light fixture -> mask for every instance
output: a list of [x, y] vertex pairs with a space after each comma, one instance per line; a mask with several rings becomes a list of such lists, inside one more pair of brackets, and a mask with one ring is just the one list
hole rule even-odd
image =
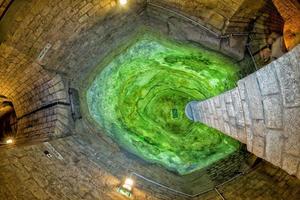
[[125, 5], [126, 5], [128, 1], [126, 0], [119, 0], [119, 3], [124, 6]]
[[130, 198], [132, 197], [132, 190], [134, 183], [134, 181], [130, 178], [126, 178], [124, 184], [117, 189], [118, 192], [123, 195]]
[[124, 182], [123, 187], [130, 191], [131, 191], [133, 186], [134, 182], [131, 178], [126, 178], [125, 183]]
[[13, 139], [9, 138], [11, 139], [7, 139], [6, 142], [6, 144], [12, 144], [13, 143]]

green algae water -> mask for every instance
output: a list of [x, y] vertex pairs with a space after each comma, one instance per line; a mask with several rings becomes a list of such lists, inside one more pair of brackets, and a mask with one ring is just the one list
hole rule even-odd
[[205, 167], [229, 155], [239, 148], [239, 143], [216, 130], [199, 123], [192, 122], [185, 115], [185, 106], [192, 100], [203, 100], [221, 93], [234, 87], [237, 80], [237, 68], [232, 60], [220, 54], [201, 48], [177, 43], [161, 37], [150, 34], [146, 34], [139, 37], [134, 44], [112, 59], [104, 69], [94, 79], [87, 92], [87, 101], [90, 114], [95, 121], [104, 129], [106, 133], [125, 149], [150, 162], [162, 165], [168, 169], [183, 175]]

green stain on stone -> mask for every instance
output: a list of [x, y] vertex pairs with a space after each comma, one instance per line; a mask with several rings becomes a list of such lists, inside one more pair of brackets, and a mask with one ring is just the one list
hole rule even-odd
[[96, 76], [87, 92], [87, 101], [90, 114], [94, 119], [106, 132], [110, 136], [124, 148], [150, 162], [160, 164], [180, 174], [186, 174], [205, 167], [220, 159], [224, 158], [238, 149], [239, 143], [216, 130], [199, 123], [192, 122], [185, 115], [185, 107], [188, 102], [195, 100], [203, 100], [221, 93], [234, 87], [237, 80], [237, 68], [232, 60], [220, 54], [205, 49], [177, 43], [153, 34], [145, 34], [136, 38], [134, 44], [112, 59], [101, 73]]

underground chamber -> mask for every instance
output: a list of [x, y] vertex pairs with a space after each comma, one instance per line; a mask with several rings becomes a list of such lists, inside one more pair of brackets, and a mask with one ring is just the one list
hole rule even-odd
[[126, 47], [116, 55], [114, 54], [107, 57], [104, 62], [99, 64], [97, 72], [92, 74], [89, 79], [89, 83], [84, 94], [88, 116], [94, 121], [101, 130], [115, 141], [118, 145], [150, 163], [157, 164], [181, 175], [186, 175], [209, 166], [218, 161], [224, 159], [240, 149], [240, 143], [216, 130], [199, 123], [195, 123], [186, 116], [185, 107], [190, 101], [203, 100], [209, 98], [235, 87], [238, 78], [239, 69], [233, 60], [223, 55], [200, 46], [184, 43], [180, 43], [161, 35], [148, 31], [144, 31], [129, 42]]

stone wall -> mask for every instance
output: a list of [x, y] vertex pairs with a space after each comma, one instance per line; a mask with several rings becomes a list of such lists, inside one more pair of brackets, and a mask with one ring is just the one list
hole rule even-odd
[[164, 1], [154, 0], [150, 0], [151, 3], [159, 4], [165, 7], [168, 7], [176, 10], [179, 12], [185, 13], [192, 17], [200, 23], [204, 25], [210, 29], [220, 34], [225, 28], [229, 20], [239, 8], [243, 1], [224, 0], [224, 1], [213, 0], [207, 1], [208, 0], [203, 1], [197, 0], [193, 1], [185, 0], [177, 1], [179, 0], [168, 0]]
[[59, 107], [58, 103], [68, 104], [68, 96], [61, 76], [49, 73], [43, 69], [40, 65], [32, 61], [27, 57], [15, 49], [2, 43], [0, 46], [0, 78], [1, 82], [0, 89], [0, 94], [5, 96], [12, 101], [17, 115], [18, 120], [17, 124], [18, 128], [17, 138], [17, 143], [32, 142], [39, 140], [45, 140], [54, 137], [60, 137], [69, 133], [68, 127], [69, 123], [68, 115], [69, 107], [65, 105]]
[[[119, 6], [115, 0], [63, 1], [37, 1], [28, 0], [14, 2], [0, 23], [0, 37], [1, 45], [0, 50], [1, 76], [0, 94], [5, 95], [13, 101], [17, 113], [19, 130], [18, 135], [19, 141], [33, 138], [41, 140], [68, 135], [73, 126], [70, 116], [70, 109], [68, 91], [69, 86], [80, 88], [85, 80], [88, 74], [92, 73], [96, 65], [111, 52], [127, 41], [137, 30], [139, 26], [144, 24], [161, 31], [177, 39], [199, 43], [237, 58], [243, 58], [245, 39], [231, 44], [229, 39], [218, 38], [215, 32], [204, 30], [191, 23], [156, 8], [149, 6], [145, 15], [146, 1], [142, 0], [131, 2], [125, 7]], [[195, 6], [201, 10], [212, 9], [212, 4], [217, 6], [216, 11], [210, 11], [210, 17], [203, 19], [199, 16], [194, 19], [216, 31], [213, 26], [218, 16], [233, 15], [234, 11], [238, 6], [235, 2], [227, 3], [236, 5], [229, 7], [215, 2], [193, 3], [183, 2], [165, 1], [169, 5], [175, 9], [183, 6], [183, 11], [192, 11]], [[48, 44], [49, 50], [41, 54]], [[38, 60], [39, 54], [43, 57]]]
[[[232, 38], [228, 36], [223, 37], [214, 30], [212, 30], [201, 23], [200, 19], [195, 18], [187, 12], [183, 15], [177, 13], [169, 9], [162, 4], [155, 1], [154, 0], [155, 4], [148, 4], [146, 12], [146, 24], [155, 30], [159, 31], [164, 34], [170, 37], [180, 41], [189, 42], [202, 45], [206, 47], [220, 52], [224, 54], [234, 58], [238, 60], [243, 59], [244, 55], [245, 47], [247, 40], [247, 36], [240, 36], [236, 38]], [[193, 18], [193, 21], [189, 20]]]
[[[115, 200], [123, 200], [126, 199], [116, 192], [116, 188], [121, 184], [132, 169], [139, 170], [138, 173], [145, 175], [147, 168], [151, 165], [145, 164], [136, 159], [129, 159], [125, 153], [107, 140], [103, 138], [87, 134], [79, 134], [79, 135], [67, 137], [49, 142], [39, 144], [0, 151], [0, 157], [1, 161], [0, 166], [0, 199], [21, 200], [21, 199], [32, 200], [53, 199], [70, 200], [68, 199]], [[290, 176], [279, 168], [274, 167], [267, 163], [261, 163], [250, 172], [228, 183], [218, 187], [218, 189], [226, 199], [240, 199], [247, 200], [253, 199], [276, 200], [284, 200], [297, 199], [300, 194], [300, 181]], [[195, 198], [191, 198], [183, 196], [153, 185], [140, 179], [133, 177], [135, 181], [135, 185], [133, 191], [133, 199], [164, 200], [184, 200], [221, 199], [214, 190], [211, 191]], [[172, 178], [167, 171], [162, 171], [152, 167], [153, 176], [160, 176], [166, 180], [164, 181], [179, 186], [184, 184], [180, 181]], [[48, 151], [53, 157], [49, 158], [45, 155], [44, 151]]]
[[232, 137], [242, 142], [247, 144], [247, 149], [252, 152], [257, 156], [262, 158], [283, 169], [289, 173], [300, 178], [300, 136], [299, 132], [300, 124], [300, 64], [299, 66], [300, 44], [295, 49], [253, 74], [243, 79], [238, 82], [238, 87], [221, 95], [193, 105], [195, 120], [200, 121], [210, 126], [220, 130]]
[[[102, 59], [108, 51], [113, 49], [127, 35], [133, 34], [129, 31], [138, 23], [134, 23], [144, 5], [144, 1], [138, 1], [127, 6], [131, 7], [120, 7], [115, 0], [97, 1], [29, 1], [15, 1], [10, 8], [0, 23], [0, 94], [5, 96], [13, 102], [18, 121], [17, 143], [24, 143], [42, 141], [71, 134], [73, 126], [71, 115], [68, 91], [70, 84], [74, 85], [84, 78], [84, 72], [90, 72], [98, 63], [98, 59]], [[46, 46], [50, 47], [47, 51]]]

